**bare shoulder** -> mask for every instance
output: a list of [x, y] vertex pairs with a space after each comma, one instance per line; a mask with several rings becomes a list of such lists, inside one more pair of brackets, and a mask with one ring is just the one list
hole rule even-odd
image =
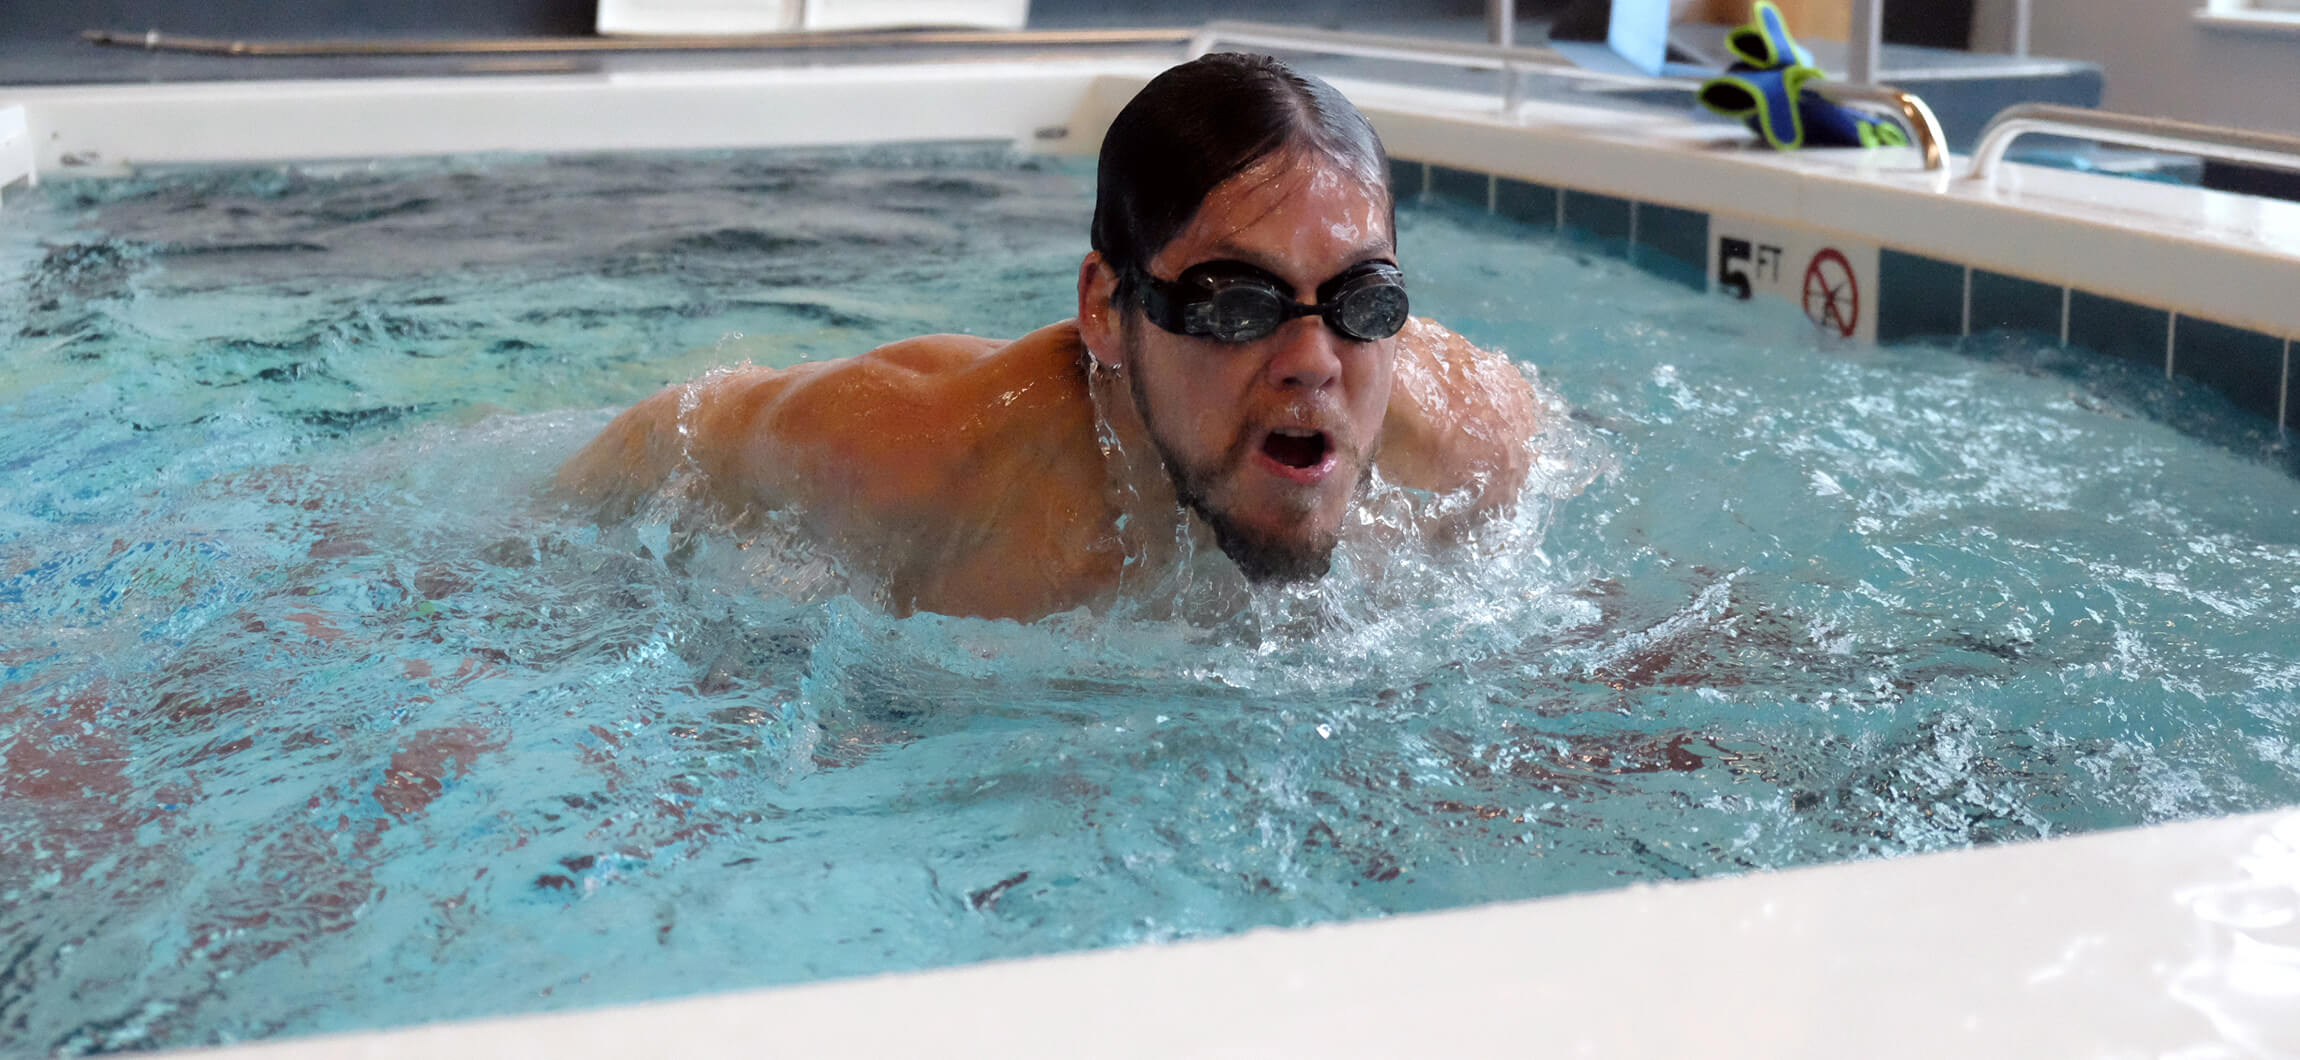
[[1416, 318], [1400, 333], [1394, 385], [1385, 423], [1380, 460], [1385, 476], [1408, 487], [1442, 492], [1473, 488], [1481, 492], [1480, 508], [1505, 504], [1523, 482], [1530, 457], [1528, 442], [1538, 428], [1536, 408], [1529, 382], [1504, 356], [1479, 348], [1441, 324]]
[[1043, 330], [1010, 342], [959, 336], [929, 336], [878, 348], [780, 395], [756, 422], [730, 432], [771, 445], [776, 453], [750, 452], [745, 462], [753, 467], [778, 466], [794, 477], [785, 487], [867, 509], [934, 509], [947, 491], [971, 489], [970, 475], [995, 454], [1027, 441], [1016, 437], [1040, 425], [1032, 411], [1049, 412], [1070, 397], [1059, 384], [1072, 355]]
[[701, 493], [731, 512], [796, 505], [831, 507], [865, 517], [892, 507], [931, 507], [954, 473], [949, 464], [965, 457], [964, 437], [984, 426], [980, 392], [1003, 358], [1049, 346], [1045, 329], [1013, 342], [959, 335], [931, 335], [891, 343], [854, 357], [777, 369], [748, 368], [723, 371], [665, 389], [622, 414], [559, 471], [560, 490], [615, 514], [683, 472], [692, 474]]

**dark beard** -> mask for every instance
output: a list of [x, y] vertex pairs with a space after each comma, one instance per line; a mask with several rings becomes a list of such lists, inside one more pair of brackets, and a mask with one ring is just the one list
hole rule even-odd
[[1137, 371], [1125, 373], [1138, 414], [1169, 476], [1177, 498], [1212, 529], [1218, 546], [1253, 584], [1293, 583], [1318, 580], [1329, 572], [1332, 552], [1338, 543], [1338, 535], [1324, 534], [1303, 545], [1265, 535], [1237, 522], [1207, 500], [1211, 475], [1200, 475], [1186, 465], [1164, 443], [1149, 411]]

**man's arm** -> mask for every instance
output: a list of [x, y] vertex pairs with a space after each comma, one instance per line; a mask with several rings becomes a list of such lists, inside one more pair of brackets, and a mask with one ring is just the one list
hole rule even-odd
[[1414, 318], [1401, 334], [1393, 388], [1385, 421], [1380, 466], [1387, 479], [1410, 488], [1441, 493], [1469, 491], [1474, 497], [1467, 513], [1481, 516], [1511, 504], [1524, 482], [1532, 456], [1529, 442], [1539, 425], [1530, 383], [1505, 357], [1479, 349], [1459, 335], [1434, 322]]

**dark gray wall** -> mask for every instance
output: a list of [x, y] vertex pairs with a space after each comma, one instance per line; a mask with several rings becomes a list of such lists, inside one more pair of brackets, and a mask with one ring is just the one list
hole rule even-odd
[[[88, 28], [140, 33], [152, 29], [193, 36], [267, 38], [449, 37], [586, 34], [592, 29], [596, 0], [0, 0], [0, 42], [69, 41]], [[1430, 16], [1479, 17], [1484, 0], [1174, 0], [1167, 2], [1110, 3], [1106, 0], [1033, 0], [1032, 22], [1056, 25], [1183, 24], [1227, 17], [1333, 25], [1372, 19], [1386, 22]], [[1531, 17], [1557, 7], [1563, 0], [1519, 0], [1520, 12]]]
[[[136, 33], [153, 29], [190, 36], [251, 38], [474, 37], [587, 34], [592, 30], [595, 0], [0, 0], [0, 44], [42, 41], [69, 42], [87, 28]], [[1225, 18], [1343, 27], [1389, 25], [1420, 19], [1483, 19], [1485, 0], [1133, 0], [1033, 0], [1031, 23], [1050, 26], [1181, 25]], [[1962, 47], [1974, 0], [1895, 0], [1887, 5], [1887, 37], [1897, 42]], [[1544, 19], [1576, 6], [1602, 6], [1605, 0], [1516, 0], [1520, 19]]]
[[0, 41], [71, 40], [86, 28], [136, 32], [153, 29], [194, 36], [295, 38], [328, 37], [485, 36], [588, 33], [593, 25], [594, 0], [177, 0], [0, 0]]

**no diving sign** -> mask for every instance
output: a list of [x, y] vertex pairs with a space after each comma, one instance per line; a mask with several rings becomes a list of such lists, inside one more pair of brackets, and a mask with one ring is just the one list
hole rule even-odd
[[1875, 333], [1874, 308], [1878, 254], [1876, 246], [1848, 241], [1838, 235], [1768, 222], [1712, 215], [1710, 244], [1711, 290], [1745, 299], [1762, 295], [1780, 298], [1798, 306], [1819, 331], [1836, 338], [1873, 342]]
[[1815, 254], [1807, 268], [1803, 283], [1802, 304], [1808, 318], [1822, 330], [1836, 332], [1840, 337], [1851, 338], [1856, 334], [1861, 318], [1861, 306], [1858, 281], [1846, 256], [1835, 247], [1826, 247]]

